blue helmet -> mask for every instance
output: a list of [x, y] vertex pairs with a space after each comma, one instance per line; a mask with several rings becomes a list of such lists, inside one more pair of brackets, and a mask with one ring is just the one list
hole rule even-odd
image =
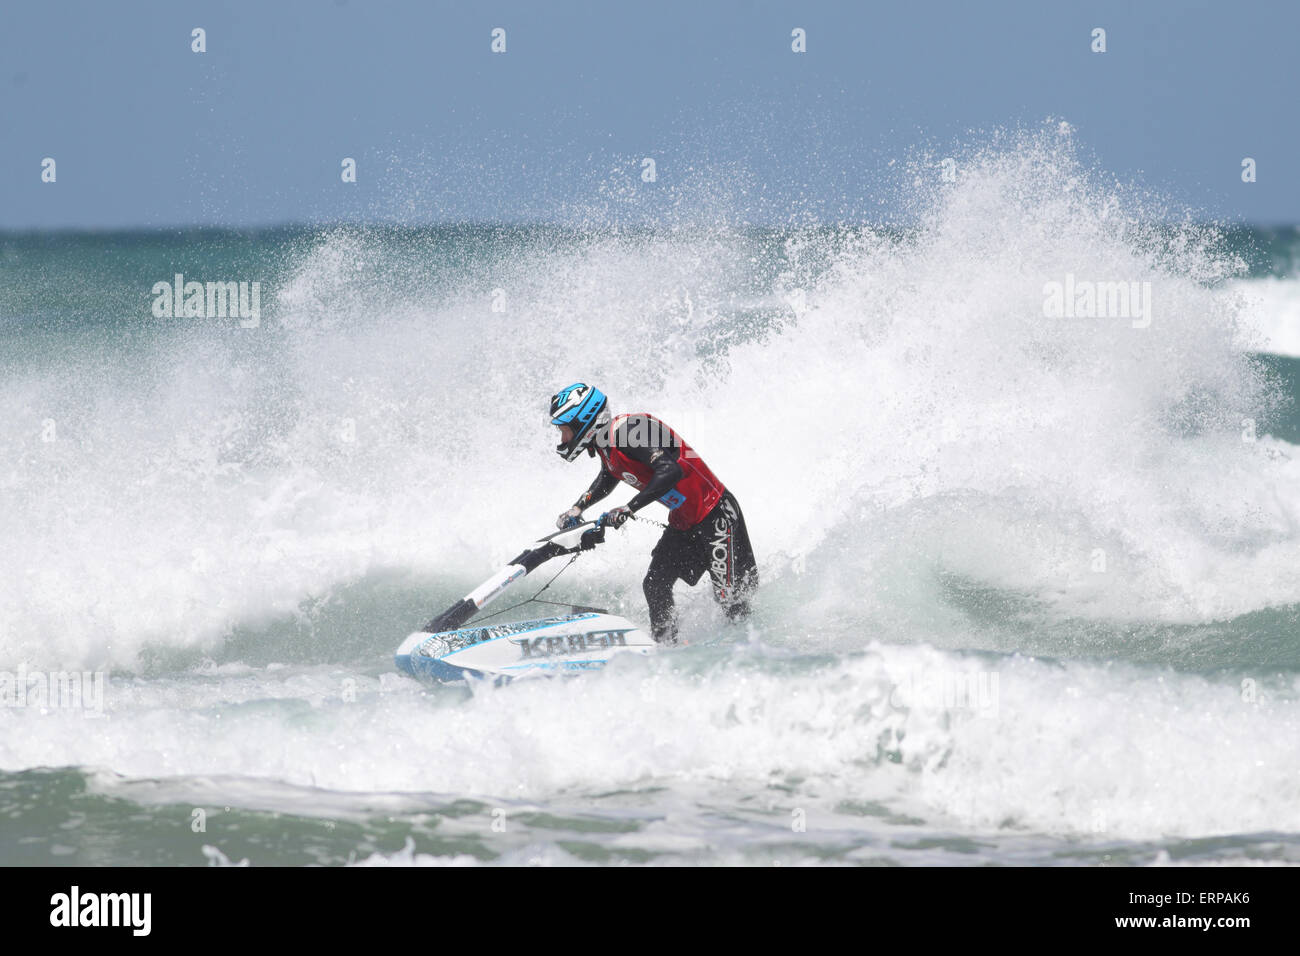
[[573, 433], [569, 441], [558, 444], [555, 451], [566, 461], [572, 462], [583, 449], [588, 447], [598, 430], [598, 426], [606, 424], [610, 421], [606, 396], [595, 387], [579, 382], [566, 387], [552, 397], [550, 406], [551, 424], [555, 426], [569, 425]]

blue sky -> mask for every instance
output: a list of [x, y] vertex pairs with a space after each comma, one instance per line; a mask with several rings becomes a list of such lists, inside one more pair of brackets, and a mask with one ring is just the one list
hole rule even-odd
[[[570, 219], [615, 206], [638, 188], [641, 157], [656, 159], [658, 202], [757, 221], [785, 221], [797, 214], [871, 221], [894, 211], [887, 165], [928, 149], [939, 157], [998, 128], [1039, 128], [1049, 117], [1070, 122], [1089, 161], [1123, 179], [1137, 181], [1208, 218], [1259, 223], [1300, 222], [1300, 125], [1296, 121], [1300, 4], [1292, 2], [939, 3], [809, 2], [504, 3], [392, 2], [91, 2], [5, 4], [0, 19], [0, 229], [190, 225], [244, 226], [342, 220], [413, 222]], [[1239, 163], [1248, 155], [1258, 162], [1258, 182], [1242, 184]], [[1092, 28], [1106, 28], [1108, 52], [1089, 51]], [[358, 182], [340, 182], [342, 158], [358, 161]], [[207, 53], [190, 52], [190, 30], [206, 29]], [[806, 29], [808, 53], [791, 53], [792, 28]], [[490, 31], [506, 29], [507, 53], [490, 52]], [[39, 181], [44, 156], [57, 162], [57, 183]]]

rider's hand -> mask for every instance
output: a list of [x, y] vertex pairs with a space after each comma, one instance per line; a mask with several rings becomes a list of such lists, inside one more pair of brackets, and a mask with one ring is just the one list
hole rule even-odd
[[633, 512], [626, 506], [621, 506], [605, 513], [601, 515], [599, 522], [600, 526], [618, 529], [633, 516]]
[[582, 512], [577, 506], [573, 506], [559, 516], [556, 523], [559, 530], [565, 530], [580, 523]]

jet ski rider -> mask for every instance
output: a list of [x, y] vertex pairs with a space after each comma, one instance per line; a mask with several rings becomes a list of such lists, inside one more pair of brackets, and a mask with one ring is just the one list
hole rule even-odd
[[749, 599], [758, 583], [756, 564], [740, 505], [699, 456], [672, 428], [651, 414], [639, 413], [610, 417], [606, 396], [593, 386], [576, 382], [553, 395], [550, 406], [551, 424], [560, 428], [560, 441], [555, 450], [566, 461], [572, 462], [584, 451], [601, 461], [601, 472], [573, 506], [560, 515], [556, 525], [562, 529], [581, 523], [583, 511], [608, 496], [622, 480], [638, 490], [627, 504], [601, 514], [599, 525], [618, 529], [638, 511], [657, 499], [669, 509], [669, 524], [653, 550], [643, 588], [650, 612], [652, 635], [657, 642], [676, 643], [678, 630], [673, 595], [674, 584], [679, 579], [694, 587], [706, 570], [710, 574], [714, 595], [730, 620], [739, 621], [749, 616]]

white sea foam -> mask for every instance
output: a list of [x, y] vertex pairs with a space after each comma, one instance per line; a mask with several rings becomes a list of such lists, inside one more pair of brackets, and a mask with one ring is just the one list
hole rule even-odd
[[[719, 665], [693, 649], [579, 680], [526, 683], [447, 700], [425, 695], [412, 683], [366, 683], [352, 703], [330, 693], [335, 675], [253, 676], [224, 681], [192, 696], [169, 682], [142, 681], [121, 694], [91, 735], [69, 714], [4, 713], [0, 768], [14, 769], [58, 762], [113, 770], [94, 779], [96, 789], [144, 804], [227, 805], [333, 818], [426, 811], [444, 795], [478, 800], [509, 813], [617, 790], [647, 789], [642, 808], [721, 806], [736, 792], [767, 795], [746, 808], [790, 819], [791, 808], [804, 808], [809, 831], [845, 825], [835, 808], [843, 801], [879, 801], [933, 824], [973, 832], [1031, 832], [1083, 837], [1139, 838], [1300, 830], [1300, 787], [1295, 778], [1300, 712], [1295, 686], [1269, 685], [1248, 701], [1239, 687], [1187, 675], [1087, 664], [1058, 665], [1022, 658], [962, 657], [938, 650], [877, 645], [864, 653], [792, 667], [782, 653], [755, 651]], [[995, 707], [976, 707], [903, 691], [943, 677], [996, 675]], [[694, 846], [718, 836], [672, 828], [664, 834]], [[644, 848], [656, 842], [653, 827], [627, 840]], [[648, 788], [666, 786], [674, 796], [656, 797]]]
[[[409, 284], [422, 250], [353, 234], [329, 235], [303, 254], [279, 291], [278, 330], [253, 339], [219, 336], [158, 339], [149, 354], [124, 356], [72, 390], [56, 362], [4, 386], [29, 421], [47, 415], [61, 430], [53, 443], [19, 435], [1, 530], [9, 546], [0, 591], [6, 659], [57, 667], [133, 666], [143, 645], [215, 647], [233, 623], [285, 620], [347, 583], [391, 569], [406, 569], [455, 593], [544, 528], [595, 472], [589, 462], [569, 467], [555, 457], [541, 411], [551, 390], [573, 378], [599, 382], [619, 409], [651, 409], [677, 424], [742, 500], [769, 583], [812, 561], [824, 586], [800, 597], [786, 624], [810, 627], [808, 609], [854, 607], [863, 620], [942, 619], [930, 582], [942, 570], [1044, 601], [1073, 616], [1198, 622], [1300, 601], [1300, 493], [1293, 447], [1274, 440], [1243, 441], [1246, 419], [1262, 419], [1270, 396], [1241, 356], [1243, 302], [1232, 290], [1206, 287], [1232, 269], [1198, 233], [1156, 244], [1140, 203], [1096, 185], [1062, 142], [1033, 137], [1014, 148], [973, 157], [956, 184], [917, 195], [920, 229], [902, 241], [876, 233], [793, 233], [780, 251], [730, 230], [550, 240], [454, 266], [429, 249], [428, 288]], [[1043, 316], [1043, 285], [1067, 275], [1152, 284], [1152, 325]], [[586, 559], [591, 586], [639, 601], [640, 542]], [[734, 314], [736, 299], [777, 304], [778, 318]], [[491, 312], [492, 288], [505, 290], [507, 312]]]
[[1247, 336], [1246, 343], [1267, 352], [1293, 357], [1300, 357], [1300, 282], [1293, 278], [1266, 277], [1235, 282], [1232, 287], [1245, 301], [1243, 312], [1244, 326]]

